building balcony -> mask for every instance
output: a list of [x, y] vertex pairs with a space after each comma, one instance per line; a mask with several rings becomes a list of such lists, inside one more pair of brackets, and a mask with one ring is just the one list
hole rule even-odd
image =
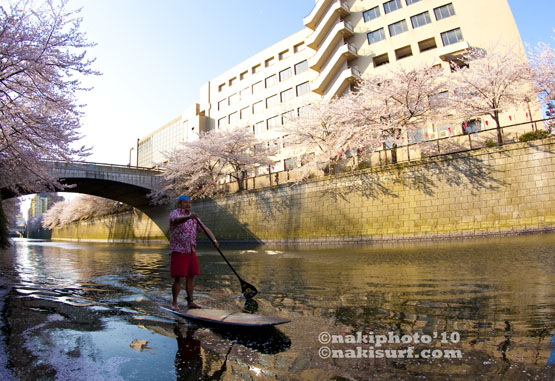
[[467, 41], [460, 41], [460, 42], [439, 48], [438, 53], [439, 57], [444, 61], [452, 61], [457, 59], [468, 50], [470, 46]]
[[338, 74], [332, 85], [327, 90], [325, 96], [326, 99], [330, 99], [334, 97], [339, 96], [352, 84], [361, 79], [361, 74], [359, 70], [356, 66], [350, 66], [346, 65]]
[[320, 71], [322, 67], [325, 63], [328, 58], [333, 52], [337, 48], [338, 43], [343, 42], [345, 38], [351, 37], [354, 33], [351, 23], [347, 22], [341, 22], [336, 24], [323, 42], [320, 48], [317, 52], [316, 55], [309, 60], [309, 67], [314, 70]]
[[[322, 13], [322, 17], [318, 21], [317, 26], [312, 34], [310, 38], [307, 42], [307, 46], [317, 50], [322, 40], [327, 36], [329, 31], [337, 21], [338, 18], [342, 16], [346, 16], [350, 14], [349, 8], [342, 0], [336, 0], [331, 2], [331, 6]], [[321, 3], [328, 3], [328, 1], [322, 0], [317, 5]]]
[[346, 63], [351, 60], [357, 57], [356, 48], [351, 44], [344, 44], [337, 49], [333, 55], [327, 62], [324, 68], [316, 80], [313, 82], [312, 91], [321, 95], [323, 95], [325, 90], [329, 85], [332, 79], [334, 79], [340, 70], [344, 69]]
[[322, 17], [330, 3], [336, 0], [317, 0], [315, 5], [310, 14], [306, 17], [303, 20], [304, 25], [309, 28], [313, 30], [315, 29], [319, 21]]

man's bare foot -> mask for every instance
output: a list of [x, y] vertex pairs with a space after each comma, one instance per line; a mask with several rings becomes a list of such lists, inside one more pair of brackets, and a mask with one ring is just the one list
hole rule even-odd
[[197, 304], [193, 302], [189, 302], [188, 305], [187, 305], [189, 309], [198, 309], [203, 308], [202, 306], [198, 305]]
[[171, 306], [171, 308], [172, 310], [177, 312], [181, 312], [181, 311], [177, 304], [175, 304]]

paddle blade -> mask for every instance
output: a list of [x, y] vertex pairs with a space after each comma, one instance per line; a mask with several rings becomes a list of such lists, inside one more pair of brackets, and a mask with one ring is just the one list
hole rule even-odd
[[256, 288], [252, 285], [246, 282], [242, 281], [241, 284], [243, 296], [247, 299], [250, 299], [254, 297], [258, 292]]

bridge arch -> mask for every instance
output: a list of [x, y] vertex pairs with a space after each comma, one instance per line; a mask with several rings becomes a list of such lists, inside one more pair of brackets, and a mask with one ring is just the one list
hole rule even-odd
[[[160, 171], [148, 168], [124, 166], [120, 165], [84, 162], [52, 162], [49, 170], [50, 174], [62, 183], [72, 187], [57, 190], [61, 192], [79, 193], [102, 197], [122, 202], [135, 208], [146, 214], [160, 229], [168, 237], [169, 228], [168, 215], [173, 205], [158, 206], [150, 204], [147, 194], [157, 188], [160, 183]], [[17, 196], [3, 190], [1, 196], [5, 199]]]

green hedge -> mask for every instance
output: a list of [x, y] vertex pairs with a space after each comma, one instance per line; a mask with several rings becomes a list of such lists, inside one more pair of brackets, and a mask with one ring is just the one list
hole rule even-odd
[[549, 136], [549, 132], [545, 130], [539, 130], [535, 131], [532, 131], [525, 133], [519, 137], [519, 142], [524, 142], [547, 138]]

